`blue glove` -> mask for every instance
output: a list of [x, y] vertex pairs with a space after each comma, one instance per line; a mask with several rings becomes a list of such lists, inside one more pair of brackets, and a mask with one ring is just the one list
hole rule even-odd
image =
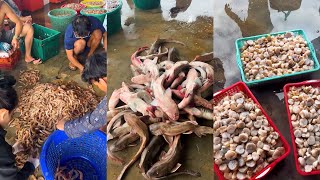
[[11, 45], [5, 42], [0, 42], [0, 50], [2, 50], [6, 52], [9, 52], [7, 51], [11, 50]]

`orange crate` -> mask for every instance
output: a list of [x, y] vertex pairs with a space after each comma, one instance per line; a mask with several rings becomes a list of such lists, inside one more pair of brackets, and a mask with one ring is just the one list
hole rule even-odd
[[21, 52], [18, 48], [18, 50], [15, 50], [15, 51], [10, 57], [6, 58], [0, 58], [0, 69], [9, 69], [9, 70], [14, 68], [14, 67], [19, 60], [21, 56]]

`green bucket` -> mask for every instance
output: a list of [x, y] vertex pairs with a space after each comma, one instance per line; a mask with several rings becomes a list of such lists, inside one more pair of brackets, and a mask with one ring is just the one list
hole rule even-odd
[[[52, 25], [52, 29], [56, 30], [64, 34], [67, 27], [73, 20], [77, 14], [77, 13], [75, 10], [67, 8], [64, 8], [60, 9], [55, 9], [48, 12], [48, 16], [50, 17], [51, 25]], [[63, 15], [65, 14], [70, 14], [68, 15]]]
[[158, 8], [160, 5], [160, 0], [133, 0], [134, 3], [137, 8], [144, 10], [148, 10]]
[[100, 20], [103, 24], [106, 15], [107, 13], [107, 12], [103, 14], [89, 14], [85, 13], [85, 10], [106, 10], [103, 8], [84, 8], [86, 9], [82, 9], [80, 12], [80, 14], [87, 16], [90, 16], [95, 17]]
[[121, 15], [122, 1], [119, 1], [119, 6], [115, 9], [111, 11], [107, 12], [107, 28], [108, 36], [109, 36], [117, 32], [121, 29]]

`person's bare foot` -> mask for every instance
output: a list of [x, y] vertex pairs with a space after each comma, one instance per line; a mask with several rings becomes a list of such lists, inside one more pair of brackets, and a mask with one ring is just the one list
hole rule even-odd
[[30, 56], [26, 56], [25, 60], [28, 64], [29, 63], [33, 62], [33, 64], [41, 64], [42, 63], [41, 59], [36, 59]]

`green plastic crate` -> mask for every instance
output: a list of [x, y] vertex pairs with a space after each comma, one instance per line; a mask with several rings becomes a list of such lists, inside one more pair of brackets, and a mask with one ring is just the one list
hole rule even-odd
[[[61, 33], [55, 30], [47, 28], [43, 26], [37, 24], [33, 24], [34, 32], [34, 36], [33, 43], [31, 51], [31, 55], [36, 59], [40, 58], [43, 62], [59, 54], [60, 46], [59, 40], [60, 36]], [[20, 44], [21, 51], [25, 53], [25, 47], [24, 42], [23, 40]]]
[[[287, 81], [291, 79], [298, 78], [302, 76], [319, 70], [320, 68], [313, 45], [312, 44], [308, 39], [304, 31], [299, 29], [295, 30], [292, 30], [267, 34], [260, 35], [241, 38], [237, 39], [235, 43], [236, 49], [236, 58], [237, 64], [241, 74], [241, 78], [244, 83], [248, 86], [251, 87], [256, 85], [260, 85], [270, 83], [282, 82]], [[273, 36], [275, 35], [284, 34], [288, 32], [292, 32], [296, 35], [301, 35], [307, 42], [307, 44], [311, 52], [309, 56], [310, 59], [314, 61], [314, 67], [313, 69], [300, 72], [296, 72], [291, 74], [287, 74], [279, 76], [275, 76], [261, 79], [259, 80], [255, 80], [249, 81], [246, 79], [241, 58], [241, 49], [244, 43], [245, 42], [249, 40], [256, 40], [262, 37], [265, 37], [269, 35]]]

